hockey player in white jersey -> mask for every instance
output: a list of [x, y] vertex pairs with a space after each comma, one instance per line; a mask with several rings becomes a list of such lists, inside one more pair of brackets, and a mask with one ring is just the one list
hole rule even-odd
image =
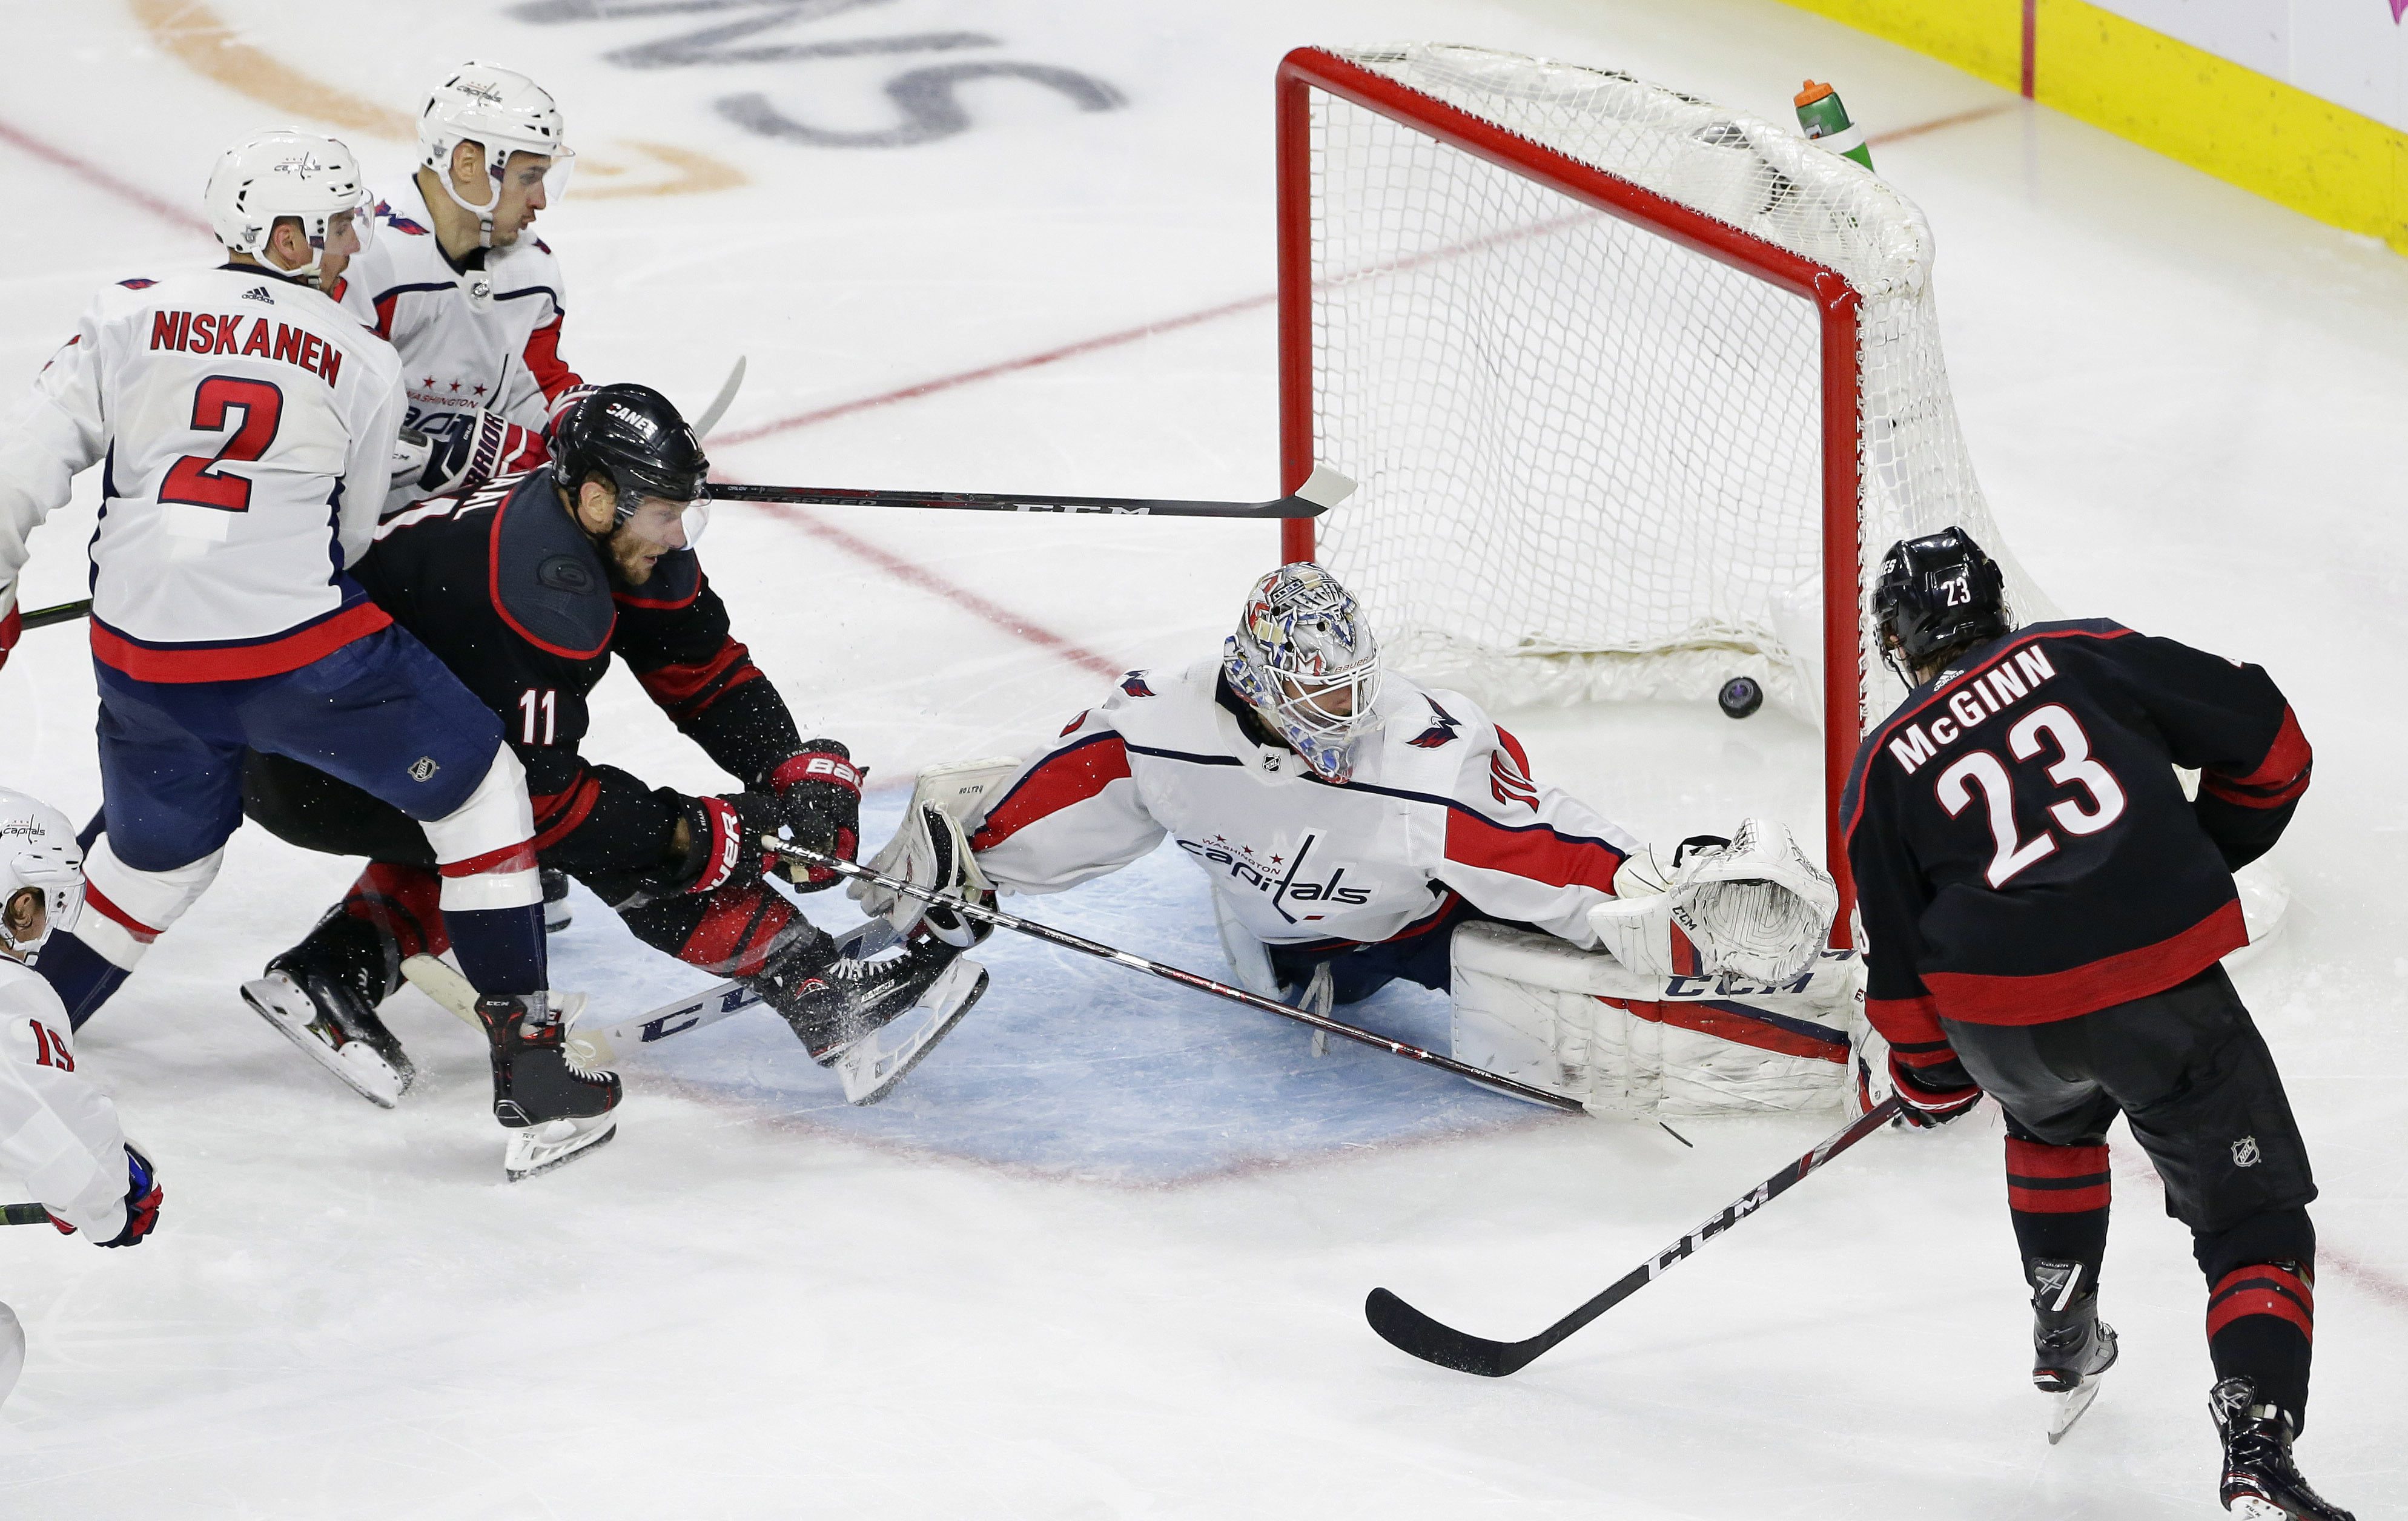
[[[1611, 951], [1628, 969], [1654, 978], [1690, 976], [1703, 994], [1724, 973], [1768, 984], [1798, 983], [1813, 969], [1836, 897], [1779, 826], [1751, 820], [1738, 844], [1715, 836], [1662, 859], [1579, 798], [1532, 779], [1524, 748], [1469, 699], [1383, 670], [1376, 641], [1351, 595], [1317, 566], [1297, 563], [1259, 579], [1220, 657], [1177, 673], [1130, 672], [1105, 703], [1079, 714], [1041, 751], [985, 780], [962, 822], [974, 868], [948, 887], [1057, 893], [1136, 862], [1168, 837], [1208, 877], [1224, 945], [1242, 983], [1262, 994], [1299, 996], [1321, 1009], [1359, 1001], [1398, 977], [1442, 991], [1453, 984], [1459, 926], [1482, 922], [1541, 935], [1575, 952]], [[910, 827], [873, 864], [920, 873], [949, 852], [919, 843]], [[863, 907], [904, 929], [916, 920], [913, 905], [856, 882]], [[1845, 1072], [1844, 1034], [1820, 1058], [1838, 1090]]]
[[443, 908], [493, 1043], [495, 1116], [514, 1132], [512, 1154], [604, 1136], [618, 1081], [568, 1066], [548, 986], [528, 795], [495, 717], [345, 572], [371, 542], [403, 408], [397, 356], [311, 283], [328, 254], [355, 253], [368, 199], [348, 148], [332, 138], [277, 131], [228, 151], [210, 178], [206, 203], [228, 260], [217, 268], [106, 289], [0, 431], [0, 610], [11, 605], [29, 531], [67, 500], [73, 475], [105, 460], [90, 628], [100, 701], [98, 734], [105, 833], [87, 842], [88, 913], [54, 938], [39, 967], [80, 1026], [210, 882], [241, 814], [240, 776], [245, 748], [293, 755], [391, 802], [423, 826], [441, 868]]
[[[82, 898], [81, 856], [65, 816], [34, 797], [0, 787], [0, 1171], [20, 1180], [61, 1229], [105, 1247], [133, 1246], [145, 1240], [157, 1222], [164, 1195], [149, 1159], [124, 1141], [112, 1102], [78, 1069], [70, 1022], [54, 990], [28, 965], [55, 928], [72, 920]], [[5, 1401], [22, 1366], [25, 1340], [13, 1312], [0, 1304], [0, 1401]]]
[[418, 120], [420, 165], [376, 209], [377, 237], [348, 269], [339, 294], [347, 309], [393, 343], [401, 357], [408, 409], [405, 425], [427, 440], [424, 456], [410, 458], [388, 508], [473, 488], [489, 479], [531, 468], [548, 460], [548, 430], [590, 388], [560, 357], [564, 283], [556, 257], [531, 227], [564, 190], [573, 160], [555, 101], [525, 75], [473, 61], [452, 71], [423, 102]]

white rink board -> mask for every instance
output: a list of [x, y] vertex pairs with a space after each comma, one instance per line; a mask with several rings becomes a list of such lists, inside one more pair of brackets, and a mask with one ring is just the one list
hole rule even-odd
[[[13, 1518], [658, 1516], [2070, 1517], [2141, 1521], [2214, 1515], [2200, 1283], [2143, 1163], [2117, 1132], [2118, 1223], [2105, 1283], [2125, 1360], [2065, 1445], [2043, 1443], [1991, 1112], [1930, 1137], [1880, 1135], [1520, 1376], [1492, 1384], [1417, 1365], [1375, 1340], [1358, 1308], [1375, 1284], [1484, 1335], [1535, 1331], [1813, 1141], [1828, 1122], [1697, 1124], [1687, 1151], [1656, 1128], [1551, 1119], [1365, 1051], [1312, 1061], [1297, 1032], [1093, 965], [996, 947], [997, 991], [882, 1111], [847, 1112], [775, 1025], [742, 1017], [638, 1065], [617, 1141], [555, 1175], [506, 1187], [476, 1042], [412, 993], [393, 1007], [423, 1078], [390, 1114], [351, 1098], [239, 1006], [233, 986], [305, 928], [351, 872], [244, 830], [218, 883], [80, 1041], [164, 1174], [164, 1225], [140, 1251], [102, 1253], [43, 1230], [0, 1232], [0, 1286], [33, 1344], [22, 1383], [0, 1413], [0, 1512]], [[643, 378], [698, 408], [739, 352], [752, 363], [728, 434], [1265, 295], [1272, 289], [1269, 79], [1286, 46], [1435, 36], [1608, 64], [1778, 119], [1803, 76], [1835, 80], [1940, 237], [1940, 306], [1958, 406], [1987, 495], [2022, 558], [2059, 601], [2266, 663], [2319, 750], [2316, 784], [2276, 860], [2297, 893], [2284, 935], [2241, 979], [2283, 1066], [2319, 1169], [2319, 1356], [2307, 1471], [2360, 1517], [2408, 1515], [2408, 1272], [2401, 1192], [2408, 808], [2389, 653], [2408, 646], [2396, 438], [2408, 408], [2408, 264], [1905, 52], [1765, 0], [1235, 0], [1211, 7], [888, 2], [765, 27], [727, 49], [977, 34], [978, 45], [633, 69], [610, 57], [760, 16], [766, 5], [539, 22], [495, 3], [434, 12], [356, 0], [210, 0], [249, 46], [399, 109], [464, 47], [551, 81], [597, 164], [660, 141], [738, 165], [750, 183], [705, 196], [598, 199], [586, 171], [541, 228], [567, 265], [567, 355], [592, 379]], [[995, 521], [826, 511], [864, 552], [770, 515], [723, 510], [703, 552], [749, 643], [814, 731], [846, 738], [881, 781], [1047, 737], [1103, 691], [1101, 667], [1184, 663], [1217, 639], [1272, 536], [1215, 524]], [[1276, 486], [1274, 330], [1264, 306], [718, 450], [723, 466], [752, 481], [1262, 498]], [[191, 206], [217, 145], [287, 116], [197, 77], [122, 7], [14, 4], [1, 120], [156, 197]], [[1657, 839], [1814, 807], [1803, 735], [1771, 714], [1512, 714], [1538, 766]], [[8, 301], [0, 310], [0, 386], [30, 379], [96, 281], [208, 256], [193, 234], [0, 140]], [[82, 816], [96, 801], [89, 667], [73, 633], [41, 631], [0, 672], [0, 778]], [[753, 93], [792, 120], [865, 133], [898, 121], [882, 83], [906, 69], [983, 61], [1079, 70], [1126, 102], [1096, 112], [1024, 77], [963, 83], [969, 130], [914, 148], [839, 149], [753, 136], [713, 104]], [[1158, 861], [1043, 912], [1212, 967], [1198, 886]], [[595, 753], [660, 784], [726, 785], [622, 675], [598, 692]], [[582, 901], [559, 965], [615, 997], [678, 984]], [[87, 503], [38, 534], [28, 605], [81, 595]], [[400, 173], [401, 144], [360, 141], [374, 176]], [[1993, 111], [1885, 147], [1887, 129]]]

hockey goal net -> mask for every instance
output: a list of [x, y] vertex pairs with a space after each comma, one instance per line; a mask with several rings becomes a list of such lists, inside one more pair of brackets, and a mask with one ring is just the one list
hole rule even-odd
[[1358, 481], [1358, 494], [1317, 522], [1286, 524], [1285, 557], [1320, 559], [1366, 603], [1396, 667], [1496, 706], [1639, 696], [1707, 698], [1742, 674], [1822, 731], [1832, 813], [1861, 731], [1902, 696], [1870, 640], [1868, 589], [1889, 543], [1956, 523], [2003, 561], [2017, 610], [2044, 616], [2042, 600], [2007, 554], [1982, 498], [1953, 411], [1931, 294], [1932, 237], [1919, 209], [1875, 175], [1784, 128], [1612, 72], [1469, 47], [1417, 44], [1366, 50], [1297, 49], [1282, 64], [1279, 91], [1283, 471], [1289, 490], [1323, 463]]

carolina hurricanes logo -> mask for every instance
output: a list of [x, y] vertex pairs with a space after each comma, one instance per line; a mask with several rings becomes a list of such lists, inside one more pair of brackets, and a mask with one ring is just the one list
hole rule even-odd
[[1121, 688], [1126, 695], [1136, 697], [1150, 697], [1156, 695], [1145, 681], [1143, 672], [1130, 672], [1121, 683]]
[[1408, 742], [1415, 747], [1433, 749], [1438, 748], [1455, 739], [1459, 723], [1433, 700], [1429, 700], [1429, 705], [1434, 720], [1433, 725]]
[[1521, 803], [1535, 812], [1538, 806], [1538, 791], [1509, 750], [1500, 745], [1492, 754], [1492, 795], [1499, 804]]

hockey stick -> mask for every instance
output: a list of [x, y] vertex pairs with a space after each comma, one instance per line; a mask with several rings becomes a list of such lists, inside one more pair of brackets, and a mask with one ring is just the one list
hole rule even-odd
[[1629, 1271], [1617, 1282], [1536, 1336], [1517, 1342], [1502, 1342], [1473, 1336], [1440, 1323], [1384, 1288], [1374, 1288], [1365, 1301], [1365, 1317], [1383, 1339], [1406, 1353], [1440, 1366], [1488, 1377], [1503, 1377], [1517, 1371], [1627, 1299], [1746, 1216], [1757, 1211], [1821, 1166], [1889, 1122], [1899, 1112], [1899, 1101], [1893, 1096], [1727, 1206], [1695, 1230]]
[[27, 611], [22, 616], [22, 626], [29, 630], [75, 620], [88, 616], [93, 604], [90, 597], [72, 602]]
[[734, 400], [746, 374], [747, 358], [739, 356], [712, 401], [692, 424], [697, 439], [707, 438]]
[[1411, 1059], [1440, 1068], [1517, 1098], [1570, 1112], [1585, 1113], [1581, 1102], [1297, 1007], [1287, 1005], [1183, 969], [1159, 963], [1038, 923], [896, 879], [856, 863], [765, 834], [759, 843], [774, 854], [953, 911], [977, 920], [1169, 981]]
[[[657, 1009], [606, 1026], [590, 1027], [583, 1020], [570, 1025], [564, 1038], [572, 1059], [586, 1067], [605, 1066], [615, 1060], [621, 1041], [641, 1046], [713, 1023], [763, 1002], [759, 995], [740, 981], [728, 980]], [[423, 953], [405, 959], [401, 969], [406, 980], [439, 1005], [481, 1030], [483, 1026], [474, 1012], [478, 995], [463, 974], [436, 957]]]
[[1046, 494], [1015, 495], [954, 492], [918, 492], [711, 483], [708, 491], [714, 501], [1047, 513], [1228, 518], [1265, 521], [1316, 517], [1354, 491], [1354, 481], [1319, 466], [1294, 495], [1256, 503], [1089, 496]]
[[0, 1225], [19, 1226], [25, 1225], [48, 1225], [55, 1223], [42, 1203], [10, 1203], [0, 1207]]

